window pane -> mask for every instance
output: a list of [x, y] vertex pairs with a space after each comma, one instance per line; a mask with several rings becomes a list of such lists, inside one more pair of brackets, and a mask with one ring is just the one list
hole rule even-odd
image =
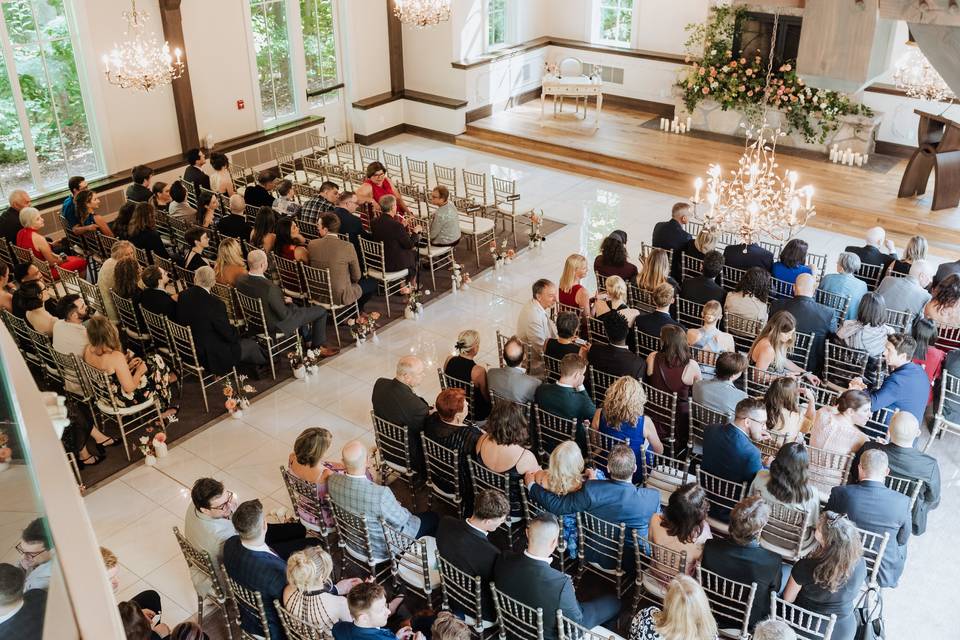
[[293, 77], [284, 2], [278, 0], [262, 2], [251, 0], [252, 27], [257, 63], [263, 113], [265, 122], [290, 115], [295, 112], [295, 103], [293, 91]]
[[5, 60], [0, 50], [0, 188], [5, 194], [15, 189], [33, 190], [33, 181], [27, 158], [24, 150], [23, 137], [8, 75], [5, 72]]
[[[307, 77], [307, 93], [316, 91], [338, 83], [332, 0], [301, 0], [301, 17], [303, 29], [303, 39]], [[315, 96], [308, 96], [308, 103], [310, 107], [320, 106], [336, 100], [338, 92], [331, 92]]]

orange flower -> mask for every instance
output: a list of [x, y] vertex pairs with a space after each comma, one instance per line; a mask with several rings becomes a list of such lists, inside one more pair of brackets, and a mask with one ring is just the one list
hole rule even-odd
[[702, 89], [702, 93], [705, 95], [709, 94], [710, 93], [710, 89], [707, 87], [703, 87]]

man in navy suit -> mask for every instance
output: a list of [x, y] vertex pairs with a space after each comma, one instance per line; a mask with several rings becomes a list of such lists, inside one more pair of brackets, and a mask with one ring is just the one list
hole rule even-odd
[[889, 533], [889, 538], [878, 574], [878, 584], [882, 587], [896, 587], [905, 563], [912, 522], [909, 497], [886, 487], [883, 481], [889, 471], [887, 454], [881, 449], [871, 449], [864, 452], [860, 459], [858, 467], [859, 483], [837, 486], [832, 489], [826, 509], [847, 515], [859, 528], [879, 534]]
[[[705, 471], [724, 479], [738, 483], [751, 483], [757, 472], [763, 468], [760, 451], [751, 440], [750, 433], [758, 433], [766, 426], [766, 409], [762, 398], [746, 398], [737, 403], [734, 422], [723, 425], [712, 425], [705, 428], [703, 440], [703, 457], [701, 468]], [[729, 509], [711, 506], [711, 516], [726, 521], [729, 517]]]
[[[861, 259], [861, 263], [870, 265], [886, 267], [889, 263], [894, 261], [897, 257], [896, 249], [892, 241], [886, 238], [885, 231], [883, 228], [878, 226], [868, 230], [865, 237], [865, 245], [861, 247], [849, 246], [845, 248], [845, 251], [854, 253]], [[882, 247], [886, 252], [881, 251]]]
[[790, 299], [783, 299], [772, 302], [770, 312], [771, 316], [779, 311], [788, 311], [796, 319], [796, 332], [814, 335], [808, 358], [807, 369], [814, 373], [820, 373], [822, 366], [825, 339], [827, 334], [835, 333], [837, 329], [836, 319], [832, 309], [817, 302], [814, 297], [817, 285], [814, 277], [809, 274], [799, 274], [794, 284], [794, 297]]
[[[267, 525], [262, 504], [258, 499], [242, 502], [231, 517], [238, 534], [225, 541], [223, 549], [223, 563], [227, 574], [240, 585], [261, 594], [271, 638], [286, 638], [273, 602], [281, 599], [286, 583], [286, 562], [265, 543]], [[241, 627], [249, 633], [263, 635], [261, 623], [255, 615], [241, 607]]]
[[742, 244], [730, 245], [726, 246], [723, 253], [726, 266], [744, 270], [754, 267], [758, 267], [763, 269], [768, 272], [772, 271], [773, 261], [773, 254], [768, 250], [754, 243], [748, 245]]
[[683, 227], [688, 221], [691, 211], [690, 203], [679, 202], [672, 206], [671, 220], [658, 222], [655, 226], [652, 235], [652, 245], [657, 248], [672, 250], [671, 276], [678, 282], [681, 278], [681, 251], [692, 239], [691, 234]]
[[[871, 410], [875, 412], [886, 407], [892, 411], [904, 411], [913, 415], [922, 424], [929, 397], [929, 380], [922, 366], [911, 361], [917, 342], [909, 335], [899, 333], [888, 335], [884, 351], [885, 361], [890, 372], [878, 390], [869, 391], [871, 402]], [[849, 388], [867, 391], [865, 383], [858, 377], [850, 381]]]

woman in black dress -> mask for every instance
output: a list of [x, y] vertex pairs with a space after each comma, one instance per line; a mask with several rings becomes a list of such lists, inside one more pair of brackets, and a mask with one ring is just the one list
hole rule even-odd
[[473, 384], [472, 413], [471, 418], [475, 421], [485, 420], [489, 414], [491, 406], [487, 384], [486, 369], [474, 361], [479, 352], [480, 337], [478, 332], [474, 330], [464, 330], [458, 336], [453, 355], [449, 356], [444, 364], [443, 370], [445, 374], [457, 380]]

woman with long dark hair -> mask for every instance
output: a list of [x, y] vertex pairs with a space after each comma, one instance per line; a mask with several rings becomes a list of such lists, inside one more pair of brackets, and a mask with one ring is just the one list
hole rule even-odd
[[778, 504], [805, 511], [807, 515], [804, 545], [812, 544], [813, 536], [813, 526], [820, 514], [820, 494], [809, 479], [809, 456], [806, 448], [801, 442], [789, 442], [781, 446], [769, 469], [759, 470], [750, 488], [750, 492], [759, 494], [769, 504]]
[[709, 505], [704, 489], [698, 483], [690, 483], [682, 486], [672, 493], [663, 512], [652, 515], [649, 525], [649, 538], [654, 543], [679, 552], [686, 552], [687, 563], [685, 568], [687, 575], [694, 575], [702, 556], [704, 543], [713, 537], [707, 520]]
[[804, 273], [813, 274], [811, 267], [806, 264], [808, 243], [800, 239], [794, 238], [787, 242], [780, 253], [778, 261], [772, 265], [772, 277], [793, 284], [799, 275]]
[[212, 227], [216, 212], [219, 208], [220, 202], [219, 198], [214, 194], [207, 192], [199, 194], [195, 224], [201, 227], [208, 228]]
[[272, 252], [276, 238], [277, 214], [271, 207], [261, 207], [256, 217], [249, 241], [256, 248], [262, 249], [268, 254]]
[[128, 238], [136, 247], [146, 251], [153, 255], [169, 260], [170, 257], [156, 227], [155, 207], [149, 203], [138, 203], [128, 226]]
[[138, 203], [129, 200], [124, 202], [120, 207], [117, 215], [111, 224], [111, 229], [114, 236], [120, 239], [127, 239], [128, 227], [134, 211]]
[[661, 348], [647, 357], [647, 377], [651, 386], [664, 392], [677, 394], [675, 433], [671, 434], [657, 422], [657, 430], [661, 440], [667, 440], [675, 436], [678, 442], [686, 442], [689, 428], [689, 398], [692, 385], [703, 377], [699, 365], [691, 356], [685, 332], [681, 326], [672, 324], [663, 326], [660, 332]]
[[838, 329], [836, 334], [837, 340], [847, 347], [866, 351], [868, 355], [875, 358], [882, 355], [886, 342], [887, 336], [895, 331], [886, 322], [886, 312], [887, 304], [882, 295], [875, 292], [869, 292], [861, 298], [858, 308], [856, 320], [845, 320]]
[[273, 249], [274, 253], [286, 259], [307, 263], [309, 259], [305, 238], [300, 233], [299, 228], [294, 219], [287, 217], [283, 217], [276, 223], [276, 238]]
[[923, 314], [926, 318], [931, 319], [939, 325], [944, 324], [955, 326], [960, 325], [960, 274], [953, 273], [938, 283], [932, 292], [932, 298], [925, 306]]
[[735, 289], [727, 295], [724, 304], [724, 312], [728, 315], [736, 315], [746, 319], [765, 323], [768, 318], [768, 311], [767, 304], [770, 293], [770, 273], [759, 267], [752, 267], [746, 271]]
[[603, 239], [600, 248], [600, 252], [596, 257], [594, 263], [594, 270], [597, 275], [604, 278], [617, 275], [625, 281], [637, 278], [638, 269], [636, 265], [628, 261], [628, 254], [625, 244], [615, 232]]
[[912, 360], [923, 367], [931, 383], [931, 390], [928, 402], [933, 402], [933, 390], [942, 372], [942, 368], [946, 355], [944, 351], [934, 345], [938, 335], [936, 323], [930, 319], [919, 317], [913, 321], [911, 334], [917, 344]]

